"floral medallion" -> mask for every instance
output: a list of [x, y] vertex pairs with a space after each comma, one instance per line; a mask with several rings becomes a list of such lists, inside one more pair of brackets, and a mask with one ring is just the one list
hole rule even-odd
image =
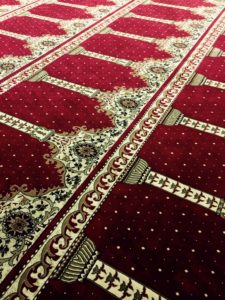
[[183, 49], [187, 47], [187, 44], [183, 43], [181, 43], [177, 42], [173, 44], [173, 46], [179, 49]]
[[2, 70], [6, 71], [13, 70], [15, 67], [15, 65], [11, 63], [2, 63], [4, 64], [0, 64], [2, 65], [0, 66]]
[[133, 99], [129, 99], [123, 98], [125, 99], [121, 99], [120, 102], [121, 106], [128, 109], [136, 109], [138, 107], [138, 103], [134, 100]]
[[47, 41], [43, 41], [42, 44], [44, 46], [54, 46], [55, 44], [55, 42], [50, 40], [45, 40]]
[[82, 143], [76, 146], [75, 147], [75, 151], [77, 154], [79, 156], [83, 158], [94, 158], [98, 153], [97, 149], [91, 144], [86, 143]]
[[150, 68], [151, 71], [157, 74], [162, 74], [166, 73], [166, 70], [162, 67], [154, 67]]
[[13, 238], [20, 239], [26, 237], [30, 235], [34, 232], [35, 227], [35, 223], [31, 215], [21, 211], [16, 211], [18, 212], [12, 212], [5, 217], [3, 221], [3, 229], [7, 236]]

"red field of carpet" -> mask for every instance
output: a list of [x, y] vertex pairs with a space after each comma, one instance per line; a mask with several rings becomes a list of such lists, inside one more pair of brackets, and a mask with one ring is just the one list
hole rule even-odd
[[0, 131], [1, 135], [0, 166], [0, 299], [29, 299], [106, 300], [110, 299], [149, 300], [179, 299], [184, 300], [225, 300], [225, 199], [225, 2], [217, 0], [17, 0], [2, 0], [0, 4]]

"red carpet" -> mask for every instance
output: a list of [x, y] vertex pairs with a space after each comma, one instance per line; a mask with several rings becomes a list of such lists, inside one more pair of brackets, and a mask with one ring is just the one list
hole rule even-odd
[[188, 300], [225, 300], [225, 258], [224, 254], [225, 238], [225, 58], [225, 2], [217, 0], [37, 0], [0, 0], [0, 127], [1, 137], [0, 160], [0, 295], [0, 299], [49, 299], [106, 300], [110, 299], [151, 300], [175, 299]]

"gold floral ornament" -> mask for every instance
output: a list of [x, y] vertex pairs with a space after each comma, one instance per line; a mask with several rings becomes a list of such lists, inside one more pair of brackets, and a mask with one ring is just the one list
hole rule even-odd
[[187, 47], [187, 44], [178, 42], [177, 42], [173, 44], [173, 46], [179, 49], [183, 49]]
[[17, 211], [19, 212], [11, 212], [10, 214], [6, 215], [3, 221], [3, 230], [6, 234], [9, 237], [18, 239], [23, 238], [27, 236], [32, 234], [35, 228], [35, 223], [31, 215], [21, 211]]
[[160, 67], [153, 67], [149, 69], [151, 70], [151, 71], [157, 74], [162, 74], [166, 73], [166, 70], [164, 68]]
[[138, 103], [132, 99], [128, 99], [124, 98], [125, 99], [121, 99], [120, 102], [121, 106], [125, 108], [132, 109], [136, 109], [138, 107]]
[[75, 151], [77, 154], [79, 156], [83, 158], [93, 158], [97, 156], [98, 152], [96, 148], [91, 144], [86, 143], [82, 143], [76, 146], [75, 147]]
[[44, 42], [43, 40], [42, 45], [47, 46], [54, 46], [55, 44], [55, 42], [48, 40], [45, 41]]
[[15, 65], [11, 63], [2, 63], [4, 64], [0, 64], [2, 65], [0, 66], [2, 70], [9, 71], [9, 70], [13, 70], [15, 67]]
[[75, 23], [72, 25], [76, 28], [84, 28], [85, 26], [85, 24], [81, 23]]
[[192, 28], [199, 29], [203, 28], [203, 25], [195, 23], [194, 23], [190, 25]]

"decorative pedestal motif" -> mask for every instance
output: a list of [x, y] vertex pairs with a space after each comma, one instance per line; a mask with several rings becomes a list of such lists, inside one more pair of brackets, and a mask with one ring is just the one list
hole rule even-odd
[[208, 78], [201, 74], [196, 73], [195, 72], [191, 78], [190, 77], [189, 83], [190, 85], [195, 86], [199, 86], [203, 85], [217, 88], [224, 89], [225, 89], [225, 83], [213, 80], [208, 79]]
[[159, 300], [166, 300], [166, 299], [154, 291], [137, 282], [126, 275], [117, 270], [98, 259], [97, 260], [98, 253], [94, 244], [89, 238], [85, 237], [77, 250], [72, 256], [67, 263], [59, 275], [54, 275], [63, 281], [68, 283], [73, 282], [78, 280], [82, 282], [85, 278], [96, 284], [100, 287], [114, 296], [119, 299], [136, 299], [140, 300], [144, 299]]
[[225, 128], [220, 127], [215, 125], [200, 121], [184, 116], [179, 110], [172, 108], [171, 108], [169, 112], [163, 120], [161, 124], [169, 126], [177, 125], [181, 125], [204, 132], [218, 136], [224, 138], [225, 136]]
[[225, 217], [225, 203], [224, 199], [217, 197], [196, 189], [180, 182], [158, 173], [151, 170], [151, 168], [146, 161], [140, 158], [136, 158], [131, 167], [124, 177], [123, 182], [130, 184], [143, 184], [145, 183], [161, 189], [165, 191], [183, 199], [199, 205], [214, 212], [222, 217]]

